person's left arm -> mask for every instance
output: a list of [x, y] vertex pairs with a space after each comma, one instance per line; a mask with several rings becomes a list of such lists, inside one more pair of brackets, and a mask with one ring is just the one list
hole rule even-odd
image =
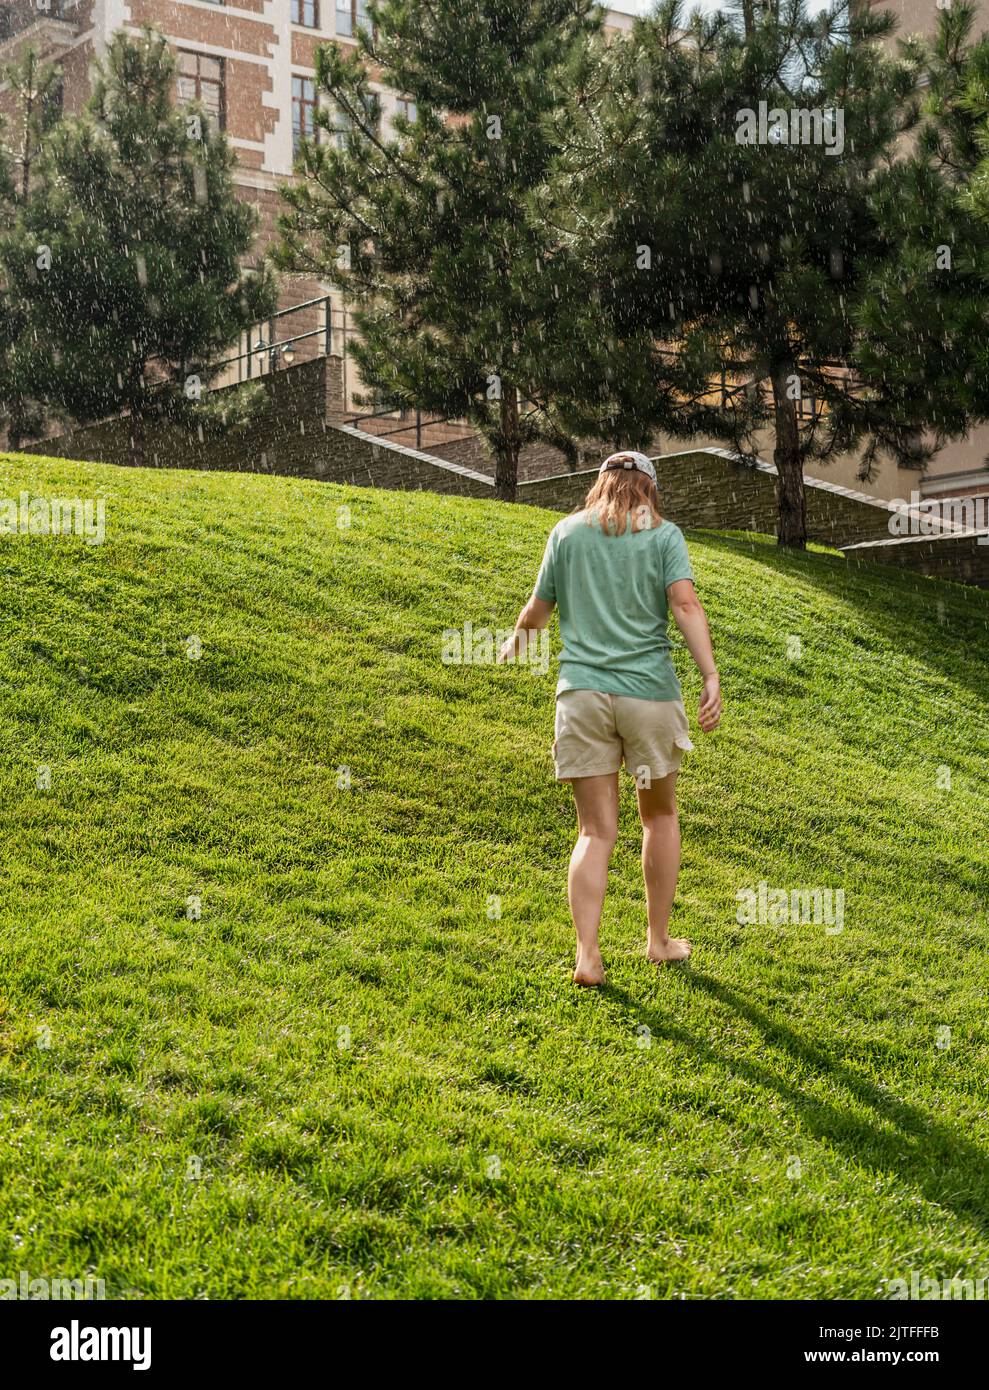
[[555, 606], [555, 602], [539, 598], [534, 591], [519, 614], [512, 634], [503, 644], [498, 654], [498, 664], [503, 663], [518, 656], [520, 644], [530, 631], [545, 629], [548, 624]]

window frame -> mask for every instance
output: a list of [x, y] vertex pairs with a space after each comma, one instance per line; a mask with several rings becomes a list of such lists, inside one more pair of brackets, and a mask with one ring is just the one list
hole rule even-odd
[[[337, 149], [345, 150], [348, 135], [355, 129], [354, 120], [335, 102], [331, 109], [333, 114], [330, 133], [332, 142]], [[372, 125], [374, 132], [380, 132], [383, 113], [380, 92], [369, 91], [366, 105], [367, 115], [370, 121], [372, 105], [377, 107], [376, 118]]]
[[[358, 27], [373, 29], [370, 16], [367, 10], [366, 0], [331, 0], [334, 8], [334, 33], [336, 37], [356, 40]], [[349, 29], [345, 31], [340, 28], [340, 15], [345, 13], [349, 15]]]
[[[226, 61], [224, 57], [211, 54], [204, 51], [179, 47], [176, 51], [179, 63], [179, 69], [177, 73], [177, 86], [183, 79], [195, 81], [195, 94], [192, 98], [182, 97], [184, 103], [192, 101], [203, 107], [208, 117], [216, 114], [217, 129], [222, 132], [226, 130], [227, 105], [226, 100]], [[204, 82], [218, 87], [218, 110], [214, 113], [204, 100], [202, 94]], [[203, 60], [216, 63], [219, 69], [219, 75], [217, 79], [204, 77], [199, 67]], [[195, 75], [183, 72], [181, 66], [183, 56], [196, 58], [197, 70]]]
[[[320, 108], [318, 90], [313, 76], [293, 72], [291, 78], [291, 111], [293, 158], [297, 155], [302, 140], [307, 139], [316, 143], [320, 143], [321, 128], [317, 125], [315, 117]], [[306, 131], [304, 127], [304, 114], [307, 109], [312, 111], [312, 131]], [[297, 84], [307, 84], [312, 93], [311, 102], [307, 97], [303, 86], [297, 100], [296, 89]], [[300, 118], [298, 131], [296, 127], [296, 112], [298, 108]]]
[[[291, 23], [300, 27], [311, 29], [320, 29], [320, 0], [292, 0], [291, 13]], [[305, 18], [306, 10], [311, 7], [313, 17], [311, 22]]]

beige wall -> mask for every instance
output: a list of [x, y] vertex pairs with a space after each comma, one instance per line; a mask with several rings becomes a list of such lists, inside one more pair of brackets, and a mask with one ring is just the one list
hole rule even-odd
[[[989, 454], [989, 424], [975, 429], [966, 439], [947, 445], [934, 459], [925, 473], [909, 468], [901, 468], [887, 458], [878, 462], [873, 478], [867, 482], [859, 477], [860, 455], [842, 455], [827, 463], [809, 462], [805, 470], [808, 475], [886, 500], [900, 499], [909, 500], [913, 489], [924, 495], [936, 493], [986, 491], [986, 459]], [[773, 437], [768, 431], [761, 440], [760, 455], [766, 462], [773, 462]], [[698, 448], [719, 443], [705, 440]]]
[[[865, 489], [879, 496], [908, 495], [911, 487], [916, 486], [923, 492], [944, 494], [975, 490], [984, 491], [986, 460], [989, 455], [989, 424], [975, 428], [965, 439], [948, 444], [930, 464], [921, 483], [911, 481], [915, 476], [911, 470], [886, 469], [881, 480], [883, 490], [877, 492], [873, 485]], [[875, 9], [891, 11], [898, 19], [898, 26], [890, 45], [895, 48], [897, 40], [913, 34], [931, 35], [936, 28], [942, 8], [950, 8], [950, 0], [939, 8], [935, 0], [873, 0]], [[980, 0], [974, 30], [975, 35], [989, 29], [989, 0]], [[897, 494], [885, 490], [894, 481], [907, 488]], [[835, 476], [836, 481], [845, 481]]]
[[[973, 430], [966, 438], [950, 443], [936, 455], [923, 474], [911, 469], [901, 468], [888, 459], [878, 462], [872, 479], [865, 481], [859, 477], [860, 463], [858, 455], [843, 455], [827, 463], [810, 462], [805, 469], [809, 475], [886, 500], [900, 498], [908, 500], [913, 489], [923, 494], [957, 495], [986, 490], [986, 461], [989, 456], [989, 427], [988, 423]], [[935, 0], [874, 0], [875, 9], [891, 11], [900, 21], [892, 42], [911, 34], [931, 34], [935, 29], [940, 11]], [[976, 23], [976, 32], [989, 29], [989, 0], [983, 0]], [[761, 458], [772, 463], [773, 441], [768, 430], [762, 441]], [[698, 441], [700, 446], [717, 445], [719, 440]]]
[[[244, 0], [221, 6], [201, 0], [81, 0], [70, 24], [40, 23], [30, 37], [41, 39], [51, 56], [60, 58], [65, 74], [66, 110], [79, 111], [88, 94], [88, 66], [116, 28], [136, 29], [147, 21], [159, 26], [176, 46], [194, 48], [226, 59], [226, 128], [240, 164], [236, 175], [240, 196], [256, 206], [262, 219], [257, 252], [262, 252], [274, 236], [279, 184], [291, 175], [291, 76], [312, 76], [316, 43], [334, 41], [348, 47], [352, 41], [335, 35], [335, 0], [321, 0], [319, 29], [290, 24], [291, 0]], [[907, 496], [922, 484], [917, 474], [883, 461], [871, 483], [858, 480], [859, 459], [846, 456], [826, 465], [809, 465], [810, 475], [886, 499]], [[952, 489], [965, 488], [964, 474], [976, 480], [989, 454], [989, 425], [945, 449], [929, 469], [928, 487], [935, 486], [938, 475], [952, 475]], [[900, 34], [932, 29], [939, 14], [934, 0], [891, 0], [883, 6], [902, 16]], [[303, 277], [283, 277], [278, 307], [285, 308], [325, 293], [319, 282]], [[277, 323], [276, 340], [318, 327], [318, 311], [305, 311]], [[611, 12], [605, 18], [608, 30], [617, 37], [631, 26], [630, 16]], [[354, 389], [360, 389], [352, 363], [348, 361], [347, 406], [352, 409]], [[302, 361], [318, 349], [319, 339], [309, 339], [296, 350]], [[772, 439], [765, 437], [762, 458], [772, 461]], [[395, 100], [392, 94], [382, 92], [386, 116]], [[334, 317], [335, 329], [342, 327], [342, 307], [338, 303]], [[719, 444], [718, 440], [698, 440], [696, 445]], [[270, 339], [266, 325], [259, 336]], [[670, 440], [669, 448], [686, 447]], [[989, 0], [985, 20], [989, 27]]]
[[[893, 42], [911, 34], [931, 34], [936, 27], [939, 11], [936, 0], [872, 0], [872, 7], [878, 11], [888, 10], [894, 14], [898, 20], [898, 27]], [[976, 28], [982, 27], [985, 22], [980, 15]], [[945, 4], [942, 8], [950, 8], [950, 4]]]

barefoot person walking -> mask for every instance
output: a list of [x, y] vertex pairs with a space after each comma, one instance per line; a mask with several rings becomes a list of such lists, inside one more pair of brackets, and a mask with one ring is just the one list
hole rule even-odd
[[592, 986], [605, 982], [598, 936], [610, 858], [617, 836], [621, 762], [635, 778], [643, 833], [642, 858], [648, 913], [647, 954], [655, 962], [683, 960], [692, 952], [688, 941], [669, 937], [669, 921], [680, 864], [680, 833], [674, 789], [683, 752], [693, 747], [666, 631], [671, 612], [704, 679], [698, 715], [701, 730], [709, 734], [718, 724], [721, 712], [720, 684], [705, 613], [696, 595], [685, 541], [679, 527], [661, 517], [655, 470], [646, 455], [628, 450], [606, 458], [580, 512], [564, 518], [551, 531], [533, 593], [499, 654], [499, 661], [512, 661], [526, 645], [530, 631], [544, 628], [558, 605], [563, 644], [557, 693], [554, 753], [557, 780], [572, 783], [579, 834], [570, 862], [567, 892], [578, 939], [574, 983]]

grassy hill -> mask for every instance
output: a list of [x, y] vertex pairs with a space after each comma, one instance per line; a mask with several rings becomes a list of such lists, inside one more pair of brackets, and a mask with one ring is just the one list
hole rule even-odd
[[[108, 1297], [876, 1297], [893, 1278], [989, 1275], [989, 944], [986, 797], [989, 594], [887, 572], [850, 571], [835, 554], [782, 555], [760, 538], [689, 536], [722, 667], [727, 707], [722, 729], [688, 756], [681, 781], [685, 863], [673, 929], [696, 944], [691, 967], [658, 972], [646, 962], [636, 823], [628, 785], [602, 939], [611, 984], [599, 993], [574, 990], [564, 876], [574, 828], [569, 792], [551, 779], [553, 673], [441, 663], [442, 629], [509, 625], [530, 586], [553, 515], [532, 509], [248, 476], [146, 471], [0, 455], [0, 496], [105, 496], [107, 541], [1, 536], [0, 720], [4, 890], [0, 908], [0, 1276], [103, 1277]], [[759, 884], [845, 889], [845, 928], [737, 924], [737, 893]], [[698, 682], [681, 644], [675, 652], [693, 725]]]

